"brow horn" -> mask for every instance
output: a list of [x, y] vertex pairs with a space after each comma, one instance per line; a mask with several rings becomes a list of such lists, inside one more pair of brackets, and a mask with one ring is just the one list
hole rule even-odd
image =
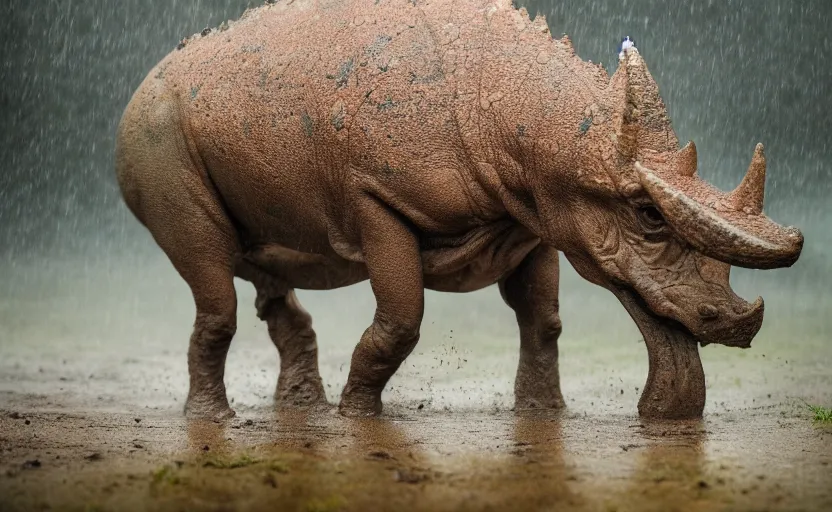
[[755, 215], [760, 215], [763, 209], [766, 173], [766, 163], [763, 144], [758, 143], [755, 150], [751, 163], [741, 183], [729, 194], [728, 201], [736, 210]]
[[698, 166], [698, 159], [696, 146], [693, 141], [689, 141], [683, 148], [678, 151], [676, 156], [677, 170], [682, 176], [691, 177], [696, 174]]

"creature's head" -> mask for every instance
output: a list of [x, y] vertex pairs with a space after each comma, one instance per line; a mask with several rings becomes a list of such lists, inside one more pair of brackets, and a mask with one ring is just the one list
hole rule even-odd
[[762, 213], [766, 164], [762, 146], [758, 144], [744, 179], [734, 191], [725, 194], [697, 177], [697, 151], [692, 141], [680, 150], [657, 86], [635, 47], [626, 51], [608, 89], [607, 122], [591, 128], [595, 135], [586, 138], [573, 191], [560, 196], [570, 204], [557, 211], [560, 218], [556, 223], [558, 245], [582, 277], [613, 291], [631, 313], [635, 307], [652, 315], [678, 322], [703, 344], [715, 343], [747, 348], [763, 322], [763, 302], [761, 298], [750, 304], [736, 295], [729, 285], [730, 266], [764, 269], [792, 266], [801, 254], [803, 238], [799, 230], [778, 225]]

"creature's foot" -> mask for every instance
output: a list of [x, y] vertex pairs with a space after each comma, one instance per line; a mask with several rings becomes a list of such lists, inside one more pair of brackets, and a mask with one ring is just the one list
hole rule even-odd
[[328, 405], [325, 392], [322, 381], [317, 372], [296, 373], [291, 373], [286, 370], [282, 370], [279, 378], [275, 395], [275, 404], [277, 408], [309, 408]]
[[188, 398], [184, 410], [186, 418], [191, 419], [199, 419], [220, 422], [233, 418], [236, 414], [234, 410], [230, 408], [226, 398], [206, 397], [200, 397], [195, 395]]
[[339, 405], [339, 413], [344, 416], [349, 417], [368, 417], [380, 415], [382, 411], [381, 390], [378, 391], [358, 388], [347, 383]]
[[520, 390], [515, 390], [515, 410], [544, 409], [561, 409], [565, 407], [565, 402], [559, 389], [549, 391], [547, 390], [537, 390], [533, 393]]
[[[514, 386], [515, 404], [515, 410], [542, 409], [560, 409], [566, 406], [561, 392], [558, 368], [557, 349], [555, 343], [544, 345], [547, 349], [541, 349], [541, 344], [535, 343], [521, 347], [521, 355]], [[536, 350], [530, 350], [529, 346], [534, 347]]]

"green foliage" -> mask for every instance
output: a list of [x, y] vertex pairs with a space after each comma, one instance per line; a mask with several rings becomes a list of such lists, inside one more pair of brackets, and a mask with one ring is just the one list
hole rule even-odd
[[181, 481], [174, 468], [170, 465], [166, 465], [153, 472], [152, 477], [153, 484], [163, 484], [176, 485], [180, 483]]
[[806, 404], [810, 410], [814, 415], [813, 421], [817, 423], [832, 424], [832, 408], [827, 408], [820, 406], [816, 405]]
[[289, 469], [286, 463], [278, 460], [275, 460], [268, 462], [267, 467], [272, 471], [283, 474], [288, 473]]
[[203, 463], [203, 467], [210, 467], [220, 469], [232, 469], [250, 466], [262, 461], [247, 454], [242, 454], [232, 458], [220, 458], [218, 457], [209, 459]]

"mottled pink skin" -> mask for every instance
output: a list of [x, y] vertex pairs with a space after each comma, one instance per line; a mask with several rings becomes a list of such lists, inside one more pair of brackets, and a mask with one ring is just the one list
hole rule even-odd
[[[426, 288], [463, 293], [495, 284], [518, 318], [522, 348], [515, 387], [517, 407], [563, 407], [558, 374], [558, 251], [562, 251], [584, 277], [615, 292], [643, 332], [650, 357], [650, 376], [639, 409], [643, 415], [669, 417], [699, 416], [704, 405], [704, 381], [695, 341], [747, 346], [762, 324], [762, 303], [750, 305], [730, 291], [727, 261], [754, 267], [786, 265], [800, 250], [789, 245], [754, 250], [751, 233], [779, 243], [782, 233], [758, 211], [731, 217], [739, 238], [720, 244], [717, 221], [690, 223], [717, 211], [700, 192], [707, 189], [695, 175], [695, 149], [680, 151], [656, 87], [637, 51], [630, 51], [611, 81], [603, 68], [577, 59], [568, 40], [552, 40], [543, 18], [533, 20], [503, 0], [493, 3], [437, 1], [294, 1], [248, 10], [241, 20], [184, 42], [149, 73], [126, 109], [118, 132], [117, 175], [127, 206], [148, 229], [193, 291], [198, 313], [189, 351], [189, 415], [221, 418], [231, 416], [223, 382], [225, 356], [236, 326], [235, 276], [251, 281], [257, 289], [257, 308], [282, 356], [276, 398], [281, 405], [310, 405], [326, 401], [317, 366], [317, 345], [310, 319], [292, 289], [330, 289], [369, 279], [378, 303], [375, 318], [357, 345], [340, 405], [343, 415], [378, 414], [384, 385], [418, 341]], [[756, 179], [724, 202], [738, 209], [754, 203], [762, 185]], [[681, 201], [671, 185], [684, 189], [690, 202]]]

